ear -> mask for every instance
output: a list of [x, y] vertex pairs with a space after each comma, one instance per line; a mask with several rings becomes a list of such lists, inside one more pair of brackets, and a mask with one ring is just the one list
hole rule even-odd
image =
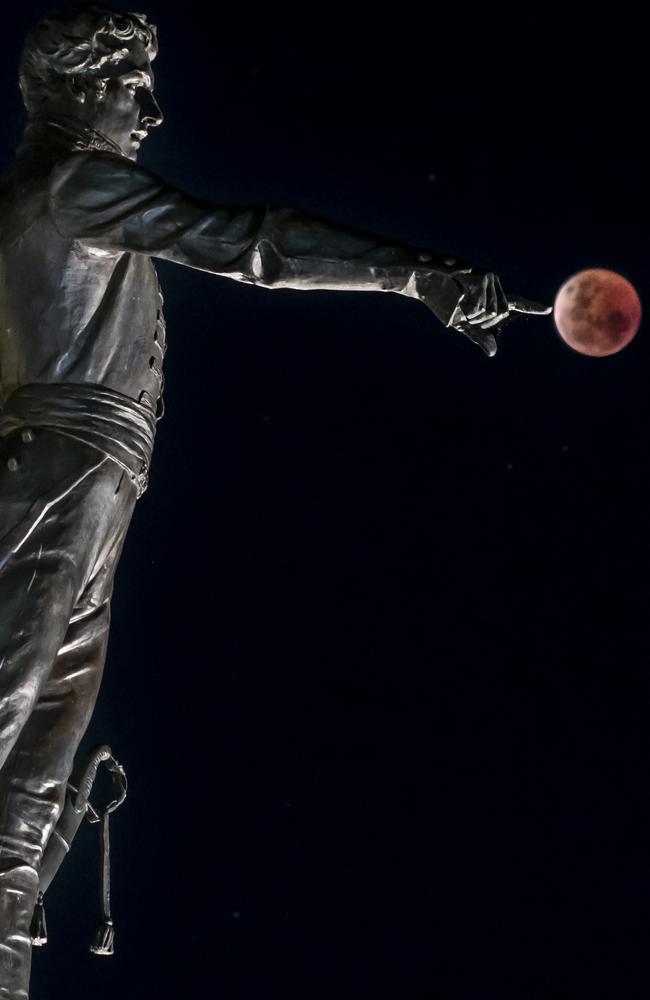
[[88, 87], [86, 82], [82, 76], [76, 75], [66, 76], [66, 88], [68, 93], [73, 100], [81, 104], [85, 102], [88, 91]]

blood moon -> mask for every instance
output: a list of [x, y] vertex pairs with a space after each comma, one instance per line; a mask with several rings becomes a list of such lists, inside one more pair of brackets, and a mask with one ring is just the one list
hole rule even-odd
[[554, 321], [563, 340], [572, 348], [580, 353], [595, 357], [603, 357], [617, 353], [627, 346], [637, 333], [641, 320], [641, 303], [634, 286], [620, 274], [606, 269], [596, 268], [578, 272], [564, 283], [557, 294], [554, 306]]

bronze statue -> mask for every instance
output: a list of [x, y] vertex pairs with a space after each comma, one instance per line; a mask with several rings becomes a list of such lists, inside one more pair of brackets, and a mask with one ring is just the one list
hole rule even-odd
[[62, 809], [75, 753], [91, 716], [101, 680], [108, 635], [113, 577], [135, 503], [146, 489], [157, 420], [162, 412], [163, 361], [166, 341], [161, 295], [152, 259], [157, 257], [267, 288], [328, 289], [389, 291], [422, 301], [444, 325], [464, 334], [492, 356], [500, 326], [515, 313], [545, 314], [547, 308], [504, 293], [497, 277], [448, 257], [386, 241], [289, 208], [215, 205], [187, 196], [135, 163], [148, 132], [164, 120], [153, 93], [152, 62], [157, 52], [156, 30], [143, 15], [93, 7], [71, 9], [40, 21], [27, 37], [20, 66], [20, 83], [28, 118], [12, 173], [0, 193], [0, 394], [3, 406], [0, 448], [0, 999], [23, 1000], [27, 997], [31, 952], [30, 925], [37, 900], [42, 859]]

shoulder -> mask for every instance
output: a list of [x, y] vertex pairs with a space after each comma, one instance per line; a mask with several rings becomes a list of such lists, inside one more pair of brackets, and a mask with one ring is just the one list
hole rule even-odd
[[85, 152], [71, 153], [55, 166], [48, 179], [48, 199], [50, 211], [60, 232], [76, 230], [80, 225], [84, 228], [91, 219], [97, 224], [110, 219], [114, 220], [155, 195], [165, 187], [164, 182], [154, 174], [125, 157], [106, 152]]
[[119, 156], [115, 153], [93, 152], [72, 153], [63, 160], [56, 164], [49, 177], [49, 189], [51, 197], [69, 196], [71, 192], [94, 192], [99, 195], [122, 191], [126, 188], [137, 188], [147, 185], [163, 185], [161, 179], [125, 156]]

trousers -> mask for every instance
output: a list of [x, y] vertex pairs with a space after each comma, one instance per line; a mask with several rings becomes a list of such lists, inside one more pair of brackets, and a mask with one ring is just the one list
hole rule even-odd
[[89, 723], [99, 689], [106, 655], [114, 575], [139, 490], [125, 469], [98, 448], [52, 429], [21, 427], [12, 431], [0, 441], [0, 1000], [27, 1000], [31, 959], [30, 923], [38, 891], [38, 871], [45, 847], [60, 814], [76, 751]]

